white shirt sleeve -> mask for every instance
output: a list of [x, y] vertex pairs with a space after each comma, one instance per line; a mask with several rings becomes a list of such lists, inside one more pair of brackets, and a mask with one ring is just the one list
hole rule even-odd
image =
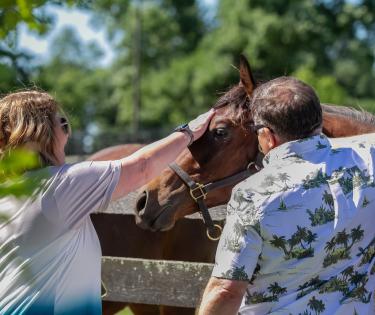
[[62, 169], [56, 174], [57, 183], [53, 192], [53, 194], [59, 213], [60, 218], [71, 227], [76, 226], [91, 213], [108, 207], [113, 192], [119, 180], [121, 172], [121, 166], [120, 161], [113, 161], [97, 162], [90, 161], [69, 165], [64, 165]]
[[252, 211], [254, 204], [243, 198], [243, 192], [239, 189], [233, 191], [232, 197], [228, 207], [228, 213], [225, 226], [217, 249], [215, 263], [212, 276], [219, 278], [234, 280], [250, 281], [262, 250], [262, 239], [260, 235], [259, 221], [255, 220], [251, 222], [244, 222], [241, 218], [241, 212], [247, 213], [249, 210]]

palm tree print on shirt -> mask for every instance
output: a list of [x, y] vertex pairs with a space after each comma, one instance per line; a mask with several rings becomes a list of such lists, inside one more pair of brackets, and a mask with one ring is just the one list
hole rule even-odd
[[322, 225], [334, 220], [335, 215], [334, 206], [334, 202], [332, 194], [331, 194], [326, 191], [324, 191], [322, 198], [323, 203], [320, 207], [315, 209], [314, 212], [308, 209], [305, 211], [309, 214], [309, 218], [312, 226]]
[[367, 207], [370, 202], [365, 195], [362, 202], [362, 208], [363, 208]]
[[350, 168], [340, 168], [331, 174], [331, 183], [339, 183], [342, 188], [344, 194], [346, 195], [350, 193], [355, 189], [360, 188], [371, 187], [375, 187], [373, 180], [370, 176], [366, 174], [366, 171], [358, 169], [358, 166], [354, 166]]
[[330, 155], [332, 155], [340, 153], [341, 151], [342, 150], [338, 149], [332, 148], [334, 149], [331, 149]]
[[355, 271], [353, 265], [347, 268], [337, 276], [333, 277], [324, 283], [321, 287], [319, 291], [320, 294], [334, 292], [342, 292], [342, 297], [340, 300], [340, 304], [352, 301], [358, 301], [362, 303], [369, 303], [371, 298], [372, 293], [366, 289], [366, 285], [368, 281], [368, 276], [366, 272], [361, 273], [357, 271]]
[[277, 283], [279, 282], [274, 282], [269, 285], [266, 292], [258, 292], [256, 291], [251, 293], [248, 289], [245, 298], [245, 303], [246, 305], [259, 303], [269, 302], [273, 302], [278, 301], [280, 296], [286, 293], [287, 291], [286, 287], [282, 287]]
[[244, 226], [239, 222], [235, 222], [233, 225], [233, 232], [230, 236], [225, 239], [224, 247], [228, 250], [232, 252], [237, 253], [241, 252], [242, 249], [244, 245], [244, 240], [243, 242], [244, 237], [246, 234], [246, 230]]
[[292, 188], [288, 185], [288, 182], [290, 182], [290, 176], [289, 174], [284, 172], [281, 172], [276, 175], [272, 174], [267, 174], [264, 178], [264, 179], [260, 186], [266, 190], [267, 191], [260, 193], [263, 195], [274, 194], [272, 193], [286, 191]]
[[319, 141], [318, 142], [316, 145], [316, 149], [319, 150], [327, 148], [327, 145], [323, 144]]
[[286, 211], [288, 209], [283, 199], [280, 199], [280, 203], [278, 209], [278, 210], [282, 211]]
[[277, 208], [278, 211], [284, 211], [293, 210], [302, 208], [304, 206], [301, 204], [289, 204], [287, 205], [282, 195], [279, 200], [279, 204]]
[[314, 297], [316, 296], [313, 296], [309, 301], [307, 305], [313, 312], [314, 313], [309, 312], [311, 311], [306, 310], [302, 313], [299, 313], [299, 315], [313, 315], [313, 314], [318, 315], [322, 313], [325, 309], [325, 305], [322, 300], [319, 300]]
[[287, 158], [290, 160], [294, 163], [300, 164], [305, 163], [306, 163], [306, 159], [305, 161], [303, 157], [301, 154], [298, 154], [296, 153], [291, 155]]
[[254, 193], [248, 193], [245, 191], [241, 189], [237, 189], [234, 193], [231, 201], [228, 205], [228, 214], [231, 213], [235, 213], [249, 211], [255, 208], [254, 203], [252, 199]]
[[[369, 245], [365, 248], [359, 247], [359, 253], [357, 254], [357, 258], [358, 257], [362, 256], [359, 267], [360, 266], [362, 266], [366, 264], [370, 264], [375, 258], [375, 238], [373, 238]], [[371, 275], [375, 273], [375, 264], [374, 264], [371, 269], [370, 272]]]
[[327, 253], [326, 257], [324, 259], [323, 263], [323, 267], [327, 267], [338, 262], [339, 260], [350, 259], [350, 251], [353, 245], [363, 239], [364, 232], [361, 228], [361, 224], [355, 228], [352, 229], [350, 233], [347, 233], [345, 229], [335, 235], [331, 240], [326, 243], [325, 249]]
[[306, 190], [314, 188], [317, 188], [324, 184], [326, 184], [330, 177], [321, 170], [318, 171], [307, 176], [303, 181], [303, 188]]
[[368, 281], [368, 276], [365, 272], [361, 273], [357, 271], [355, 271], [353, 266], [350, 266], [347, 268], [338, 275], [333, 277], [328, 280], [321, 280], [318, 276], [311, 279], [298, 288], [299, 294], [298, 292], [297, 299], [298, 299], [314, 291], [319, 289], [319, 294], [338, 292], [342, 292], [342, 297], [340, 300], [340, 304], [346, 303], [349, 299], [351, 301], [355, 300], [364, 303], [370, 303], [371, 293], [365, 287]]
[[299, 299], [313, 291], [320, 287], [325, 283], [328, 281], [318, 279], [320, 278], [318, 277], [320, 276], [316, 276], [298, 287], [298, 291], [300, 291], [297, 296], [297, 299]]
[[233, 267], [225, 272], [222, 273], [222, 277], [226, 279], [236, 280], [243, 281], [248, 281], [250, 280], [245, 270], [245, 266], [244, 265], [240, 267]]
[[330, 176], [325, 173], [321, 170], [314, 173], [308, 175], [303, 181], [303, 189], [308, 190], [314, 188], [318, 188], [325, 184], [329, 182], [332, 184], [339, 183], [345, 195], [350, 194], [355, 188], [375, 187], [375, 184], [371, 176], [367, 175], [366, 172], [359, 169], [358, 166], [354, 166], [350, 168], [345, 168], [341, 167], [334, 171]]
[[311, 244], [317, 240], [317, 234], [312, 232], [305, 227], [297, 226], [297, 231], [292, 235], [290, 239], [286, 240], [285, 236], [281, 236], [273, 235], [273, 239], [270, 242], [271, 245], [282, 250], [285, 254], [284, 258], [287, 260], [295, 258], [298, 259], [302, 259], [308, 257], [313, 257], [314, 253], [314, 250]]

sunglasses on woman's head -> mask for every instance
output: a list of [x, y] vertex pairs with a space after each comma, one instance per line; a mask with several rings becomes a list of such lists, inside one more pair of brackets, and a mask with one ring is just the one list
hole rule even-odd
[[69, 134], [70, 133], [70, 129], [68, 120], [64, 117], [60, 117], [60, 124], [62, 129], [65, 134]]

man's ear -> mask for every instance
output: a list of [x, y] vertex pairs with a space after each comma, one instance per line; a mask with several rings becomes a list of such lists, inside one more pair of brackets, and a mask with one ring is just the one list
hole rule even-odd
[[263, 132], [265, 136], [266, 136], [268, 149], [271, 150], [279, 145], [279, 140], [276, 135], [272, 132], [271, 131], [269, 128], [265, 127]]
[[240, 83], [245, 89], [249, 97], [250, 96], [251, 96], [256, 86], [256, 82], [253, 76], [250, 65], [246, 57], [242, 54], [240, 56]]

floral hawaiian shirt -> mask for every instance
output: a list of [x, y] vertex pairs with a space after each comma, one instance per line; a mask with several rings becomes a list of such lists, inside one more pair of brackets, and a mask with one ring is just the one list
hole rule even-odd
[[375, 134], [348, 138], [330, 139], [321, 135], [286, 143], [270, 151], [264, 158], [264, 169], [237, 185], [234, 189], [227, 210], [227, 221], [218, 246], [213, 276], [227, 279], [248, 281], [249, 285], [240, 308], [240, 314], [283, 314], [304, 315], [333, 314], [375, 314], [374, 298], [375, 280], [375, 183], [374, 179], [375, 163]]

